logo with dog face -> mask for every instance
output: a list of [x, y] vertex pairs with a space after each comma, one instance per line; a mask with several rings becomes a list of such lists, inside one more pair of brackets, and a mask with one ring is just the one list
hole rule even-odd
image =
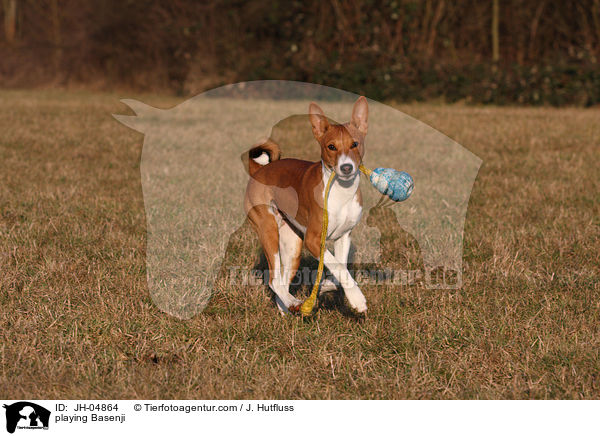
[[[312, 133], [309, 110], [311, 102], [316, 102], [333, 125], [348, 120], [358, 96], [341, 90], [307, 83], [280, 81], [260, 81], [234, 84], [208, 91], [167, 110], [157, 109], [134, 100], [122, 100], [135, 112], [136, 116], [114, 115], [119, 121], [145, 135], [140, 167], [147, 227], [146, 274], [151, 297], [158, 307], [170, 314], [182, 318], [190, 318], [203, 310], [209, 300], [223, 266], [237, 267], [246, 253], [260, 246], [258, 241], [242, 246], [249, 239], [240, 231], [247, 221], [243, 201], [250, 177], [249, 164], [265, 165], [273, 160], [272, 153], [248, 154], [255, 144], [266, 144], [270, 139], [279, 144], [284, 158], [298, 158], [314, 162], [322, 161], [321, 150]], [[390, 106], [369, 99], [369, 131], [364, 144], [364, 165], [369, 168], [385, 167], [405, 171], [413, 177], [415, 189], [409, 199], [401, 203], [389, 203], [366, 181], [361, 182], [363, 217], [352, 232], [352, 246], [349, 251], [352, 263], [370, 269], [391, 259], [410, 272], [418, 269], [426, 288], [456, 289], [462, 287], [463, 230], [471, 190], [482, 160], [442, 133]], [[303, 203], [304, 192], [289, 192], [289, 210], [298, 210]], [[410, 250], [418, 254], [412, 263], [404, 261]], [[397, 242], [398, 238], [406, 241], [405, 247]]]
[[34, 403], [22, 401], [23, 402], [17, 402], [10, 405], [4, 405], [6, 418], [6, 429], [10, 434], [14, 433], [16, 429], [48, 429], [50, 416], [51, 412], [45, 408]]

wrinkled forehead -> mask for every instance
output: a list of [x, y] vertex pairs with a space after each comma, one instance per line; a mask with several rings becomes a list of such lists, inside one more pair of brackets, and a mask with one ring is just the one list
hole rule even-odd
[[348, 123], [349, 124], [334, 124], [330, 125], [326, 132], [324, 136], [326, 142], [329, 141], [334, 141], [340, 143], [350, 143], [357, 140], [361, 139], [358, 131], [352, 124]]

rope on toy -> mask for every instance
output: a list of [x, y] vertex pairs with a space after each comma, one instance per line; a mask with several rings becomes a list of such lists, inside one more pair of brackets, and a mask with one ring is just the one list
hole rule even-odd
[[[360, 171], [367, 176], [375, 188], [381, 193], [387, 196], [397, 202], [406, 200], [411, 194], [414, 187], [414, 183], [412, 178], [408, 173], [399, 171], [389, 168], [378, 168], [371, 170], [360, 164], [359, 167]], [[327, 204], [331, 186], [336, 175], [335, 171], [332, 171], [326, 186], [324, 194], [322, 229], [321, 234], [319, 263], [317, 272], [317, 276], [310, 295], [301, 305], [300, 310], [302, 316], [310, 316], [315, 306], [322, 276], [324, 264], [324, 257], [328, 224], [328, 213]]]

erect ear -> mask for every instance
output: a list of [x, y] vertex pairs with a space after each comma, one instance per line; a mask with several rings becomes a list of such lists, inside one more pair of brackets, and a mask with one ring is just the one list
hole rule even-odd
[[368, 104], [366, 99], [363, 95], [357, 99], [354, 105], [352, 115], [352, 122], [357, 129], [364, 134], [368, 133], [367, 132], [368, 122]]
[[311, 102], [309, 106], [309, 118], [311, 123], [314, 136], [318, 140], [323, 136], [329, 127], [329, 123], [321, 108], [315, 103]]

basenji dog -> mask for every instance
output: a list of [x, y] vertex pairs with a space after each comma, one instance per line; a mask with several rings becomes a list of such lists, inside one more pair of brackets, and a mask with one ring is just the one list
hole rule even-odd
[[360, 177], [359, 167], [364, 155], [368, 116], [368, 102], [362, 95], [354, 104], [350, 121], [343, 124], [330, 123], [321, 108], [313, 102], [309, 106], [309, 118], [313, 133], [321, 149], [321, 159], [318, 163], [288, 158], [282, 160], [279, 145], [270, 140], [253, 147], [249, 152], [249, 171], [250, 177], [245, 194], [244, 207], [250, 221], [257, 233], [269, 265], [269, 286], [275, 294], [277, 306], [282, 313], [297, 312], [302, 302], [289, 293], [289, 286], [298, 269], [303, 241], [306, 248], [314, 257], [319, 258], [325, 188], [332, 172], [336, 174], [328, 198], [328, 216], [327, 239], [333, 241], [334, 255], [327, 249], [324, 254], [324, 265], [340, 284], [351, 307], [361, 314], [367, 310], [366, 299], [348, 270], [347, 263], [351, 242], [350, 233], [359, 221], [362, 213], [362, 201], [359, 187]]

